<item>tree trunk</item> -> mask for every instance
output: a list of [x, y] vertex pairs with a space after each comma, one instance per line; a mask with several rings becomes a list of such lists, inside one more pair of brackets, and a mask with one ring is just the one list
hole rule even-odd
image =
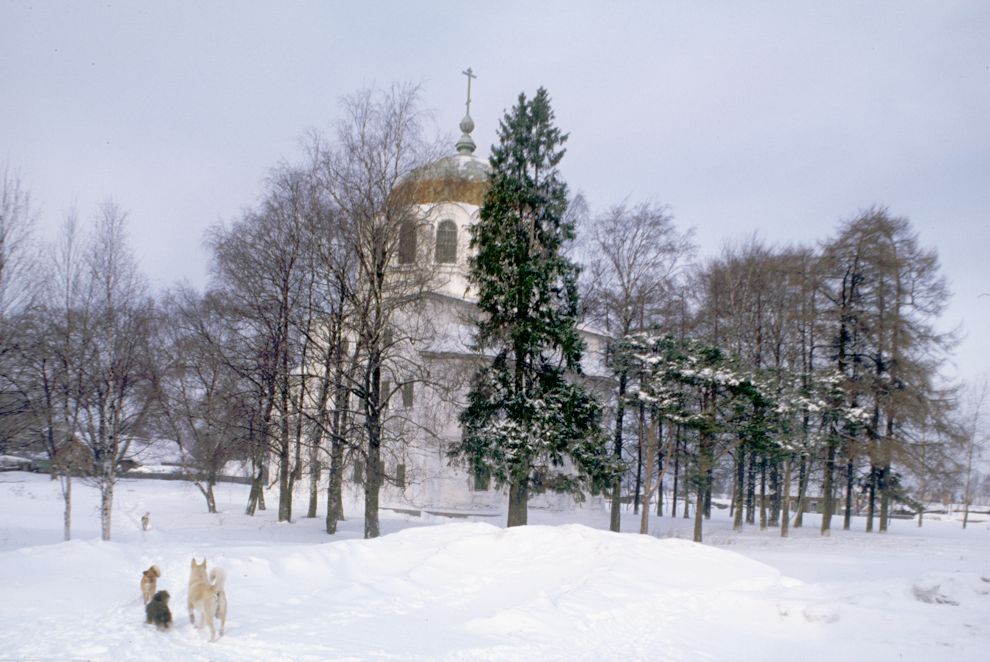
[[742, 443], [737, 448], [735, 467], [735, 484], [734, 497], [735, 509], [733, 515], [733, 529], [740, 532], [743, 528], [743, 503], [745, 492], [745, 462], [746, 454]]
[[781, 537], [788, 537], [789, 533], [790, 497], [791, 469], [791, 458], [787, 457], [784, 461], [784, 475], [781, 505], [782, 512], [780, 521]]
[[884, 533], [887, 531], [891, 513], [890, 502], [891, 502], [889, 485], [891, 468], [889, 462], [881, 468], [879, 477], [880, 499], [880, 509], [879, 532]]
[[[689, 505], [690, 485], [691, 482], [688, 475], [689, 471], [689, 466], [685, 460], [684, 469], [684, 477], [682, 481], [684, 485], [683, 496], [683, 519], [690, 519]], [[698, 504], [696, 502], [696, 509]]]
[[379, 508], [380, 487], [382, 482], [382, 474], [380, 450], [380, 439], [369, 440], [368, 455], [366, 465], [364, 492], [365, 501], [364, 524], [364, 539], [376, 538], [380, 535]]
[[294, 451], [294, 459], [292, 467], [290, 469], [290, 475], [289, 484], [290, 494], [294, 491], [295, 483], [301, 479], [303, 473], [302, 450], [303, 445], [301, 433], [298, 424], [290, 442]]
[[331, 455], [327, 495], [326, 531], [330, 534], [335, 534], [338, 522], [344, 519], [342, 500], [343, 468], [343, 444], [338, 435], [334, 435], [331, 444]]
[[[714, 462], [713, 441], [707, 431], [700, 431], [698, 441], [697, 466], [697, 493], [698, 501], [695, 506], [694, 541], [698, 543], [702, 542], [702, 527], [705, 503], [710, 504], [711, 492], [713, 482], [712, 475]], [[703, 396], [702, 409], [707, 412], [709, 406], [713, 406], [715, 400], [711, 393], [706, 392]]]
[[[307, 406], [308, 395], [307, 380], [302, 379], [296, 389], [296, 396], [294, 405], [295, 423], [293, 435], [295, 452], [295, 464], [290, 476], [289, 488], [291, 494], [294, 490], [295, 482], [302, 480], [303, 470], [302, 451], [303, 447], [304, 411]], [[302, 346], [302, 350], [298, 360], [301, 367], [309, 364], [310, 333], [303, 334], [306, 339]], [[309, 510], [313, 513], [306, 516], [310, 517], [316, 517], [316, 507], [318, 491], [313, 489], [313, 481], [310, 480], [310, 497]], [[315, 439], [311, 444], [310, 460], [315, 456], [314, 446], [318, 445], [318, 431]]]
[[746, 506], [745, 521], [749, 524], [755, 524], [755, 510], [756, 460], [755, 453], [749, 453], [747, 459], [746, 486]]
[[259, 490], [259, 480], [257, 476], [253, 476], [250, 487], [248, 500], [245, 509], [245, 515], [250, 516], [254, 516], [256, 512], [257, 500], [257, 494]]
[[338, 522], [344, 519], [342, 499], [343, 473], [343, 458], [344, 442], [341, 431], [346, 427], [348, 418], [346, 409], [347, 393], [338, 383], [333, 415], [331, 423], [331, 446], [329, 476], [327, 498], [326, 531], [330, 534], [335, 534]]
[[270, 428], [274, 406], [275, 390], [274, 382], [269, 379], [269, 384], [266, 388], [266, 393], [261, 404], [262, 413], [260, 425], [255, 429], [252, 425], [253, 436], [251, 440], [252, 450], [252, 460], [256, 474], [253, 479], [246, 510], [247, 515], [253, 516], [257, 510], [266, 510], [264, 493], [268, 483], [269, 473], [268, 469]]
[[522, 526], [527, 525], [528, 517], [528, 470], [525, 477], [513, 481], [510, 485], [507, 523], [507, 527]]
[[852, 510], [854, 485], [854, 465], [853, 458], [849, 457], [846, 466], [846, 487], [845, 510], [843, 521], [843, 530], [850, 530]]
[[380, 366], [375, 366], [372, 371], [370, 394], [365, 403], [367, 413], [366, 418], [367, 450], [364, 492], [365, 499], [364, 524], [364, 538], [375, 538], [380, 535], [379, 514], [379, 498], [383, 475], [381, 463], [381, 411], [380, 404], [382, 400]]
[[702, 543], [703, 515], [703, 508], [699, 507], [704, 498], [704, 487], [699, 480], [699, 485], [697, 491], [697, 496], [698, 502], [696, 503], [693, 534], [693, 541], [697, 543]]
[[101, 539], [108, 542], [111, 538], [112, 509], [114, 490], [114, 483], [112, 475], [109, 474], [110, 469], [105, 466], [100, 470], [102, 474], [100, 481], [101, 503], [100, 511], [101, 515]]
[[342, 503], [344, 434], [349, 420], [348, 412], [350, 393], [344, 386], [344, 357], [346, 353], [344, 342], [338, 339], [335, 354], [334, 386], [333, 409], [330, 422], [330, 461], [327, 500], [326, 529], [328, 534], [335, 534], [338, 522], [344, 519], [343, 505]]
[[[657, 506], [656, 513], [658, 517], [662, 517], [663, 513], [664, 483], [665, 467], [664, 463], [666, 452], [659, 443], [663, 436], [661, 423], [658, 433], [658, 443], [661, 447], [658, 448], [657, 459], [657, 487], [656, 491], [657, 497]], [[670, 437], [670, 433], [668, 430], [668, 437]]]
[[836, 444], [834, 435], [830, 434], [826, 447], [826, 459], [824, 468], [823, 489], [823, 507], [820, 532], [822, 536], [830, 536], [830, 525], [834, 509], [833, 500], [833, 487], [835, 468], [835, 464]]
[[643, 454], [643, 442], [645, 434], [644, 429], [645, 424], [644, 419], [645, 415], [644, 408], [641, 404], [639, 407], [639, 415], [638, 428], [639, 432], [637, 444], [637, 466], [634, 495], [634, 514], [638, 514], [639, 510], [642, 480], [642, 476], [643, 462], [642, 458]]
[[760, 464], [760, 478], [759, 511], [759, 522], [760, 530], [766, 530], [768, 525], [766, 497], [767, 478], [766, 465], [766, 459], [761, 457]]
[[713, 474], [713, 470], [709, 468], [706, 472], [705, 482], [704, 515], [705, 519], [711, 519], [712, 496]]
[[804, 500], [808, 483], [808, 475], [807, 456], [802, 453], [799, 465], [798, 490], [798, 494], [795, 506], [796, 513], [793, 525], [794, 528], [801, 528], [803, 525]]
[[310, 454], [309, 491], [309, 502], [306, 518], [316, 518], [318, 514], [319, 486], [321, 478], [321, 464], [319, 460], [319, 448], [315, 444]]
[[213, 514], [217, 513], [216, 501], [214, 491], [215, 479], [210, 479], [207, 484], [206, 491], [206, 499], [208, 508], [208, 512]]
[[254, 516], [257, 508], [262, 497], [264, 488], [264, 474], [262, 466], [258, 465], [253, 473], [247, 506], [246, 507], [245, 514], [249, 516]]
[[779, 459], [775, 457], [771, 460], [769, 478], [771, 495], [769, 525], [775, 527], [780, 526], [781, 502], [781, 498], [780, 494], [781, 488], [779, 470]]
[[871, 464], [868, 488], [868, 503], [866, 527], [866, 532], [872, 532], [874, 525], [876, 494], [877, 470], [876, 466]]
[[674, 462], [673, 475], [672, 496], [671, 517], [675, 519], [677, 515], [678, 493], [678, 488], [680, 449], [680, 431], [678, 427], [678, 434], [674, 448]]
[[292, 484], [291, 473], [292, 440], [290, 432], [290, 354], [288, 343], [289, 334], [288, 287], [287, 281], [283, 280], [281, 286], [279, 325], [279, 342], [277, 347], [279, 362], [278, 388], [280, 405], [279, 435], [279, 497], [278, 522], [291, 522], [292, 512]]
[[643, 485], [643, 506], [641, 514], [640, 527], [640, 534], [649, 534], [650, 502], [653, 491], [653, 468], [657, 452], [658, 442], [657, 426], [654, 417], [651, 416], [651, 422], [647, 428], [646, 445], [646, 452], [644, 465], [647, 469], [644, 474]]
[[67, 541], [71, 540], [71, 518], [72, 496], [72, 476], [67, 471], [62, 480], [62, 489], [64, 502], [63, 531], [64, 540]]
[[291, 522], [292, 512], [292, 501], [291, 458], [292, 450], [289, 415], [290, 405], [288, 378], [289, 371], [288, 362], [288, 349], [282, 349], [283, 374], [279, 377], [283, 382], [280, 387], [281, 414], [279, 424], [279, 495], [278, 522]]
[[735, 474], [733, 474], [733, 480], [730, 495], [729, 513], [730, 519], [734, 519], [736, 508], [738, 488], [738, 482], [736, 479]]
[[[613, 456], [619, 464], [622, 460], [623, 436], [623, 423], [625, 407], [625, 398], [627, 383], [627, 375], [624, 369], [619, 376], [618, 392], [613, 447]], [[621, 475], [617, 475], [612, 484], [612, 496], [610, 508], [610, 530], [618, 533], [621, 529], [621, 488], [622, 482]]]
[[[279, 446], [279, 497], [278, 522], [291, 522], [292, 497], [291, 496], [292, 492], [290, 482], [290, 442], [289, 437], [285, 436]], [[287, 426], [285, 430], [286, 436], [288, 431]]]

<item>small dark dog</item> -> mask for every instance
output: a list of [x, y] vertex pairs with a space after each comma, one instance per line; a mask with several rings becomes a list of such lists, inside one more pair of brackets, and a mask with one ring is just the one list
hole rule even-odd
[[168, 606], [170, 596], [167, 591], [163, 590], [157, 592], [152, 599], [146, 606], [146, 623], [150, 624], [154, 623], [159, 630], [164, 630], [168, 629], [172, 621], [172, 616]]

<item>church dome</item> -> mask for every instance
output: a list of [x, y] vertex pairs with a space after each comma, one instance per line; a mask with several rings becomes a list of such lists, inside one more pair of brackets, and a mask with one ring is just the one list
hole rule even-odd
[[456, 145], [457, 154], [441, 158], [413, 172], [401, 188], [410, 195], [412, 203], [425, 205], [447, 202], [465, 203], [477, 206], [481, 205], [486, 191], [491, 170], [488, 163], [474, 155], [475, 144], [470, 135], [475, 126], [470, 114], [470, 83], [474, 75], [471, 68], [463, 72], [468, 78], [468, 90], [465, 116], [459, 124], [462, 134]]
[[407, 182], [413, 202], [417, 204], [434, 204], [444, 202], [458, 202], [481, 206], [491, 170], [489, 164], [471, 153], [460, 153], [441, 158], [427, 165], [413, 173]]

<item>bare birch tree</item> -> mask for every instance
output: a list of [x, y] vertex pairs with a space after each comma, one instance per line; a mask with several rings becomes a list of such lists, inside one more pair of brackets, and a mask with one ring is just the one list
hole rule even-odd
[[141, 434], [153, 404], [156, 373], [149, 344], [154, 320], [154, 305], [126, 242], [126, 215], [113, 201], [106, 201], [99, 209], [85, 257], [84, 294], [77, 306], [84, 312], [80, 330], [83, 343], [88, 343], [92, 349], [87, 355], [80, 421], [81, 438], [93, 453], [95, 478], [100, 490], [101, 536], [105, 541], [111, 538], [113, 496], [121, 462], [125, 457], [135, 436]]
[[432, 278], [424, 239], [429, 211], [416, 203], [414, 187], [401, 185], [434, 156], [433, 145], [423, 139], [423, 124], [426, 117], [419, 104], [418, 88], [397, 86], [384, 91], [365, 90], [342, 100], [343, 119], [337, 124], [334, 139], [325, 153], [323, 168], [331, 200], [338, 211], [353, 260], [355, 288], [348, 292], [350, 313], [348, 327], [355, 344], [356, 372], [348, 388], [359, 404], [359, 415], [364, 435], [364, 537], [370, 538], [379, 536], [379, 493], [385, 477], [382, 452], [387, 430], [385, 423], [389, 394], [383, 388], [397, 344], [394, 332], [400, 316], [416, 307]]
[[29, 420], [29, 401], [20, 376], [23, 356], [23, 334], [18, 333], [18, 318], [23, 317], [29, 309], [37, 290], [31, 241], [36, 215], [31, 205], [30, 195], [19, 174], [4, 165], [0, 170], [0, 452], [4, 452], [14, 443], [23, 438], [23, 432]]
[[269, 184], [269, 191], [259, 208], [246, 213], [242, 219], [228, 227], [213, 227], [208, 241], [213, 253], [214, 286], [228, 302], [255, 353], [246, 366], [258, 389], [258, 398], [263, 404], [260, 424], [261, 456], [256, 456], [253, 483], [247, 512], [252, 513], [265, 488], [269, 450], [273, 453], [278, 464], [279, 506], [278, 521], [292, 521], [291, 463], [293, 458], [293, 371], [299, 368], [299, 339], [292, 322], [301, 297], [303, 242], [305, 236], [302, 220], [294, 207], [297, 201], [291, 194], [300, 174], [288, 168], [274, 171]]
[[[612, 337], [620, 339], [635, 331], [644, 331], [668, 318], [681, 270], [694, 251], [690, 232], [678, 233], [668, 209], [655, 203], [644, 203], [631, 208], [624, 204], [617, 205], [595, 218], [588, 250], [590, 259], [585, 279], [584, 298], [588, 316]], [[612, 361], [617, 383], [612, 451], [616, 462], [623, 462], [623, 432], [629, 375], [628, 366]], [[610, 530], [620, 531], [622, 479], [618, 476], [611, 487]]]
[[73, 474], [83, 468], [73, 466], [72, 446], [77, 442], [86, 381], [84, 370], [91, 349], [77, 330], [84, 316], [76, 304], [82, 298], [84, 283], [83, 240], [75, 211], [71, 210], [66, 216], [59, 236], [49, 249], [42, 299], [32, 318], [36, 326], [36, 343], [30, 351], [33, 380], [33, 407], [38, 433], [43, 440], [53, 478], [58, 477], [64, 504], [63, 531], [65, 541], [71, 538]]

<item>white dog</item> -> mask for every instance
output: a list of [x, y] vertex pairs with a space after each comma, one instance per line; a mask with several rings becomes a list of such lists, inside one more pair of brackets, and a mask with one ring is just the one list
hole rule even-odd
[[201, 620], [197, 627], [202, 628], [204, 623], [209, 625], [211, 641], [215, 641], [217, 637], [213, 622], [214, 618], [218, 618], [220, 622], [219, 635], [223, 636], [227, 609], [227, 600], [224, 588], [226, 575], [221, 568], [214, 568], [207, 576], [206, 559], [199, 565], [193, 557], [191, 561], [189, 587], [187, 603], [191, 623], [195, 624], [195, 609], [201, 613]]

